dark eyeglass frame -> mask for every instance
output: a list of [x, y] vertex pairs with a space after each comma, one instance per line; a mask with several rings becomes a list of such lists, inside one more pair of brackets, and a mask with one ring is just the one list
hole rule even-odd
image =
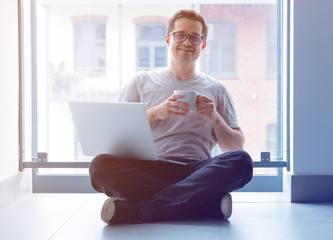
[[[178, 43], [182, 43], [186, 41], [187, 38], [189, 38], [190, 43], [196, 46], [200, 45], [204, 40], [205, 42], [205, 38], [202, 36], [198, 34], [186, 34], [182, 32], [170, 32], [169, 35], [173, 35], [173, 37], [174, 41]], [[177, 41], [175, 37], [175, 34], [179, 34], [178, 33], [186, 36], [185, 37], [182, 41]], [[199, 36], [201, 39], [199, 43], [193, 42], [193, 36]]]

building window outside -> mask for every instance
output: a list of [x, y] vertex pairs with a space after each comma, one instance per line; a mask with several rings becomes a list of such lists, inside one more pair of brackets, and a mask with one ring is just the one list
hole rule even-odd
[[220, 21], [217, 22], [209, 23], [209, 32], [207, 42], [207, 46], [204, 53], [203, 58], [203, 67], [205, 72], [216, 77], [236, 77], [236, 34], [237, 26], [235, 23]]
[[72, 18], [73, 22], [74, 56], [74, 68], [75, 72], [80, 74], [81, 77], [95, 77], [100, 78], [105, 77], [106, 45], [105, 47], [106, 37], [106, 27], [105, 18], [97, 16], [81, 16], [78, 18]]
[[165, 67], [167, 64], [167, 49], [164, 37], [166, 33], [166, 25], [159, 23], [153, 23], [141, 23], [136, 25], [136, 44], [137, 52], [136, 57], [137, 59], [136, 64], [137, 70], [149, 70], [160, 67]]

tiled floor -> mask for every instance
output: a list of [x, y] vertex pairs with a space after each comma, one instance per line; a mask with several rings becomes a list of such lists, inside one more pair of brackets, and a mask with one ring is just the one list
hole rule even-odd
[[214, 220], [196, 221], [181, 221], [133, 225], [107, 226], [99, 219], [100, 209], [106, 197], [102, 194], [29, 194], [12, 204], [0, 210], [0, 240], [36, 240], [40, 239], [65, 240], [69, 239], [73, 240], [124, 239], [128, 240], [137, 239], [141, 240], [170, 239], [175, 240], [198, 239], [203, 240], [207, 239], [250, 240], [254, 239], [281, 240], [311, 240], [332, 239], [333, 231], [333, 203], [301, 204], [290, 203], [288, 198], [284, 194], [274, 193], [233, 193], [234, 208], [232, 217], [227, 221]]

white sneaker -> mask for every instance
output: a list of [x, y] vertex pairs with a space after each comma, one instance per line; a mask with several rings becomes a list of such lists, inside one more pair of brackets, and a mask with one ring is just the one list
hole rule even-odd
[[110, 224], [115, 224], [130, 223], [132, 224], [136, 223], [141, 223], [145, 220], [144, 219], [138, 204], [130, 203], [126, 201], [119, 200], [115, 198], [109, 198], [104, 202], [101, 213], [101, 218], [105, 223]]
[[224, 195], [221, 201], [221, 211], [224, 216], [224, 219], [227, 219], [231, 217], [232, 211], [232, 198], [230, 194], [228, 193], [225, 195]]
[[114, 203], [115, 200], [118, 200], [115, 198], [109, 198], [104, 202], [101, 213], [101, 218], [104, 222], [108, 224], [112, 218], [113, 218], [116, 207]]

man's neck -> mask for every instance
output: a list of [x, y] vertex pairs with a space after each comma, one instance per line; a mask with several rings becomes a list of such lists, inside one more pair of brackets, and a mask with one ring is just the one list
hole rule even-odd
[[196, 76], [197, 74], [195, 70], [195, 63], [193, 64], [186, 63], [186, 64], [175, 63], [171, 63], [169, 68], [172, 75], [179, 80], [182, 81], [188, 80]]

